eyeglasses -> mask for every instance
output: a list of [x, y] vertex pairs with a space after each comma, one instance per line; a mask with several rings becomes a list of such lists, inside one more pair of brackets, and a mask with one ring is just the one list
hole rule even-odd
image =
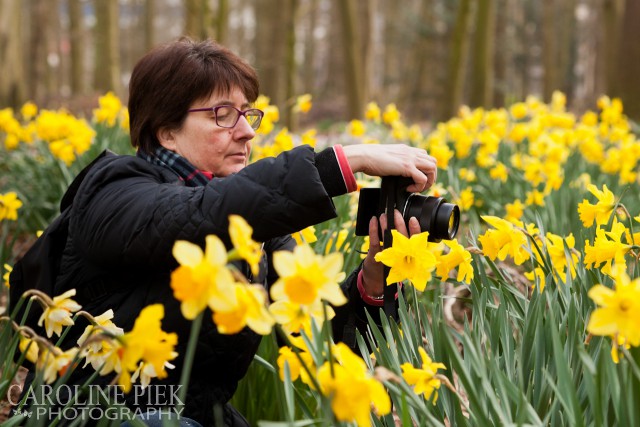
[[221, 106], [202, 108], [191, 109], [187, 111], [189, 112], [212, 111], [215, 117], [216, 124], [221, 127], [226, 128], [231, 128], [235, 127], [240, 117], [243, 115], [251, 127], [255, 130], [259, 128], [262, 119], [264, 115], [263, 111], [253, 108], [242, 111], [230, 105], [219, 105]]

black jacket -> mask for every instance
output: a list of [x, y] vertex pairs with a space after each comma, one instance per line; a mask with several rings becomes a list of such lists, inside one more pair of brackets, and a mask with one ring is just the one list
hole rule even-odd
[[[77, 290], [77, 300], [90, 314], [99, 315], [111, 308], [115, 313], [114, 323], [126, 331], [130, 330], [141, 309], [149, 304], [160, 303], [165, 307], [163, 330], [179, 334], [175, 367], [161, 383], [178, 384], [191, 323], [183, 317], [170, 287], [170, 272], [178, 266], [171, 253], [175, 240], [188, 240], [204, 247], [205, 235], [216, 234], [229, 248], [228, 215], [240, 214], [253, 227], [255, 240], [265, 242], [265, 252], [260, 275], [251, 279], [268, 287], [278, 278], [270, 265], [271, 254], [277, 250], [291, 250], [296, 244], [289, 234], [337, 216], [331, 198], [345, 191], [335, 180], [337, 161], [325, 152], [317, 154], [309, 147], [300, 147], [274, 158], [261, 160], [226, 178], [215, 178], [203, 187], [188, 187], [170, 170], [131, 156], [108, 156], [96, 163], [86, 175], [74, 198], [68, 238], [53, 295], [58, 295], [72, 288]], [[219, 335], [208, 311], [205, 317], [198, 342], [184, 415], [206, 424], [210, 424], [213, 405], [226, 403], [234, 393], [238, 382], [245, 374], [258, 348], [260, 337], [247, 328], [235, 335]], [[335, 340], [347, 338], [354, 347], [354, 327], [365, 328], [365, 307], [356, 288], [355, 271], [342, 285], [351, 303], [338, 309], [333, 323]], [[73, 346], [86, 324], [79, 320], [65, 339], [63, 347]], [[80, 369], [75, 382], [81, 382], [89, 372]], [[371, 308], [371, 314], [375, 316], [379, 310]], [[245, 274], [251, 275], [244, 264]]]

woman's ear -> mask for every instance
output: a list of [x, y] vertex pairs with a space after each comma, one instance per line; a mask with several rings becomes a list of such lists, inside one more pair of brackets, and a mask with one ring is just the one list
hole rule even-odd
[[176, 140], [174, 136], [174, 132], [170, 129], [166, 127], [162, 127], [157, 131], [156, 136], [161, 146], [168, 150], [175, 151], [176, 149]]

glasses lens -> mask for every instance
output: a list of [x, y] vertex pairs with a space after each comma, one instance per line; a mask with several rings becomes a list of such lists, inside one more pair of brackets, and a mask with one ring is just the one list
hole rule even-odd
[[239, 112], [234, 108], [230, 106], [221, 106], [216, 108], [216, 122], [218, 126], [225, 127], [229, 128], [235, 126], [239, 116]]
[[259, 128], [262, 118], [262, 112], [259, 110], [255, 109], [251, 109], [246, 111], [245, 116], [247, 120], [251, 127], [255, 130]]

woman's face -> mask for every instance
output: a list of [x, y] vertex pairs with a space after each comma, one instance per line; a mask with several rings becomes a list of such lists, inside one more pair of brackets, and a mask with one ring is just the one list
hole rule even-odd
[[[233, 128], [223, 128], [217, 125], [213, 111], [188, 112], [188, 114], [181, 129], [159, 129], [157, 136], [160, 144], [165, 148], [175, 152], [185, 158], [199, 170], [208, 171], [217, 177], [224, 177], [237, 172], [246, 166], [249, 158], [251, 147], [251, 141], [255, 136], [255, 132], [242, 115]], [[242, 111], [248, 109], [250, 105], [242, 91], [236, 87], [225, 95], [214, 94], [209, 99], [196, 101], [189, 109], [213, 107], [221, 105], [230, 105]]]

